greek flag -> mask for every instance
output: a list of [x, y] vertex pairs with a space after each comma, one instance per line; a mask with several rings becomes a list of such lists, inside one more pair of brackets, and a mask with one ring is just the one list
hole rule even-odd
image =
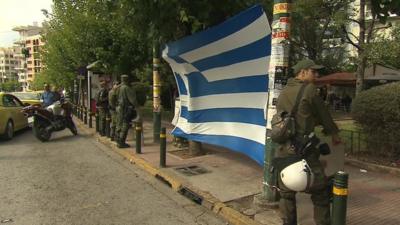
[[265, 109], [267, 101], [268, 79], [268, 72], [271, 47], [270, 36], [271, 32], [267, 18], [261, 6], [257, 5], [233, 17], [221, 24], [206, 30], [168, 44], [163, 51], [163, 57], [170, 65], [174, 73], [180, 96], [180, 109], [179, 116], [172, 134], [192, 140], [224, 147], [247, 155], [263, 166], [264, 159], [265, 137], [266, 130]]

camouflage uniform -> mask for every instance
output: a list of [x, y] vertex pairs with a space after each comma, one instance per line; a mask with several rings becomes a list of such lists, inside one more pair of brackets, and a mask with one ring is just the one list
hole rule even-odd
[[101, 84], [101, 88], [97, 94], [96, 103], [97, 109], [99, 116], [99, 132], [101, 136], [105, 136], [106, 134], [106, 119], [108, 115], [108, 88], [107, 90], [105, 81], [102, 81]]
[[[326, 134], [338, 134], [338, 129], [324, 103], [320, 97], [314, 84], [308, 83], [305, 88], [299, 106], [296, 116], [296, 138], [302, 138], [314, 131], [315, 126], [322, 125], [324, 129], [323, 132]], [[330, 225], [330, 191], [328, 187], [328, 180], [324, 172], [324, 169], [319, 160], [320, 152], [315, 148], [305, 157], [314, 174], [314, 183], [307, 193], [311, 194], [311, 198], [314, 205], [314, 218], [316, 225]], [[279, 178], [280, 196], [281, 196], [279, 206], [284, 225], [296, 225], [297, 223], [295, 192], [287, 189]], [[277, 102], [277, 112], [285, 111], [290, 112], [294, 105], [298, 93], [304, 82], [298, 79], [293, 78], [288, 80], [287, 85], [281, 93]], [[296, 154], [290, 147], [290, 143], [286, 145], [281, 145], [277, 153], [278, 157], [289, 157]]]
[[108, 97], [110, 114], [111, 116], [111, 128], [110, 132], [111, 140], [113, 141], [118, 139], [117, 134], [118, 134], [117, 123], [118, 123], [117, 118], [117, 114], [116, 109], [118, 105], [118, 95], [119, 87], [118, 83], [115, 83], [113, 87], [110, 91]]
[[131, 125], [132, 115], [129, 115], [130, 110], [128, 109], [133, 108], [139, 116], [139, 110], [136, 98], [136, 94], [134, 88], [129, 84], [127, 75], [122, 75], [121, 78], [122, 83], [119, 89], [118, 93], [118, 97], [117, 116], [119, 132], [118, 141], [118, 147], [123, 148], [129, 147], [129, 145], [125, 143], [128, 131]]

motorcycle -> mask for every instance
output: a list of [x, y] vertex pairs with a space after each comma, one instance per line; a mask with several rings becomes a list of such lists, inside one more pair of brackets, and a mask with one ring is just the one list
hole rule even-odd
[[33, 117], [33, 122], [32, 129], [35, 137], [44, 143], [50, 139], [53, 132], [63, 130], [67, 128], [71, 131], [73, 135], [78, 135], [77, 129], [72, 119], [72, 107], [70, 103], [62, 101], [57, 101], [51, 105], [47, 107], [42, 107], [38, 105], [32, 105], [24, 107], [22, 110], [27, 117]]

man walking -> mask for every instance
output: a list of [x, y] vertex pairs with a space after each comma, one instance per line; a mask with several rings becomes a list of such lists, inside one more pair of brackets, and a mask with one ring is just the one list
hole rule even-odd
[[[313, 83], [318, 75], [317, 69], [321, 69], [324, 66], [316, 65], [312, 60], [304, 59], [298, 63], [293, 67], [294, 73], [297, 77], [289, 79], [287, 85], [283, 90], [280, 95], [277, 102], [277, 113], [284, 112], [291, 112], [294, 106], [298, 94], [300, 94], [300, 99], [297, 112], [295, 115], [296, 133], [294, 140], [302, 140], [313, 132], [315, 127], [319, 124], [323, 126], [323, 133], [327, 135], [332, 135], [332, 141], [335, 145], [340, 143], [340, 139], [338, 136], [338, 129]], [[311, 194], [311, 198], [314, 205], [314, 218], [316, 225], [330, 225], [330, 192], [328, 189], [328, 181], [323, 168], [319, 160], [320, 152], [315, 146], [304, 157], [314, 175], [314, 181], [311, 187], [306, 192]], [[284, 185], [281, 178], [279, 179], [280, 195], [281, 196], [279, 206], [284, 225], [296, 225], [297, 223], [295, 191], [291, 190]], [[296, 155], [296, 148], [293, 147], [293, 140], [288, 143], [281, 145], [278, 151], [279, 157], [290, 157]], [[299, 90], [303, 87], [303, 91]]]
[[140, 120], [140, 116], [139, 109], [137, 102], [136, 95], [134, 88], [130, 85], [128, 75], [121, 75], [121, 85], [118, 92], [118, 108], [117, 106], [118, 119], [117, 117], [118, 122], [119, 134], [117, 142], [117, 146], [120, 148], [126, 148], [130, 146], [126, 142], [126, 140], [129, 128], [130, 128], [132, 119]]
[[114, 81], [113, 84], [113, 86], [109, 93], [108, 99], [109, 103], [109, 108], [111, 116], [111, 132], [110, 130], [111, 141], [114, 141], [118, 139], [117, 134], [118, 134], [117, 123], [117, 114], [116, 109], [118, 105], [118, 94], [120, 85], [118, 81]]
[[106, 118], [108, 114], [108, 91], [105, 80], [101, 80], [103, 81], [100, 81], [100, 87], [101, 87], [98, 93], [97, 92], [96, 102], [96, 106], [99, 116], [99, 132], [101, 136], [105, 136], [106, 134]]

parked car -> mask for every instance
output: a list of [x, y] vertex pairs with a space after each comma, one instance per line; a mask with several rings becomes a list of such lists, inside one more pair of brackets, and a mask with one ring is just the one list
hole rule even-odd
[[24, 106], [22, 102], [18, 98], [13, 95], [5, 93], [0, 93], [0, 136], [8, 140], [13, 138], [14, 132], [28, 127], [28, 120], [22, 111]]
[[11, 94], [15, 96], [24, 103], [24, 105], [42, 105], [41, 92], [12, 92]]

